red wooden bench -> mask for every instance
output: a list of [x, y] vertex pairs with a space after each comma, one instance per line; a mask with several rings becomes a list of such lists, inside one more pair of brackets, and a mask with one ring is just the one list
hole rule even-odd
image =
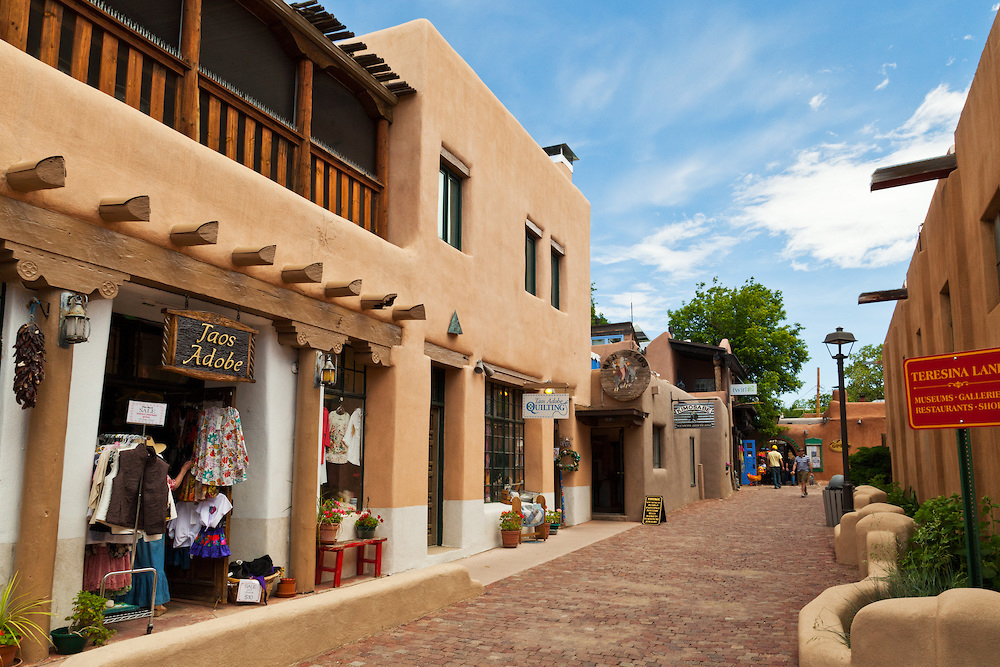
[[[363, 575], [365, 564], [374, 564], [374, 577], [381, 577], [382, 547], [387, 538], [373, 538], [331, 543], [317, 542], [315, 583], [320, 585], [323, 572], [334, 572], [334, 587], [340, 587], [344, 552], [348, 548], [357, 548], [357, 575]], [[336, 562], [334, 567], [325, 567], [324, 562], [324, 556], [328, 553], [336, 553]], [[374, 558], [367, 558], [366, 549], [368, 545], [375, 546]]]

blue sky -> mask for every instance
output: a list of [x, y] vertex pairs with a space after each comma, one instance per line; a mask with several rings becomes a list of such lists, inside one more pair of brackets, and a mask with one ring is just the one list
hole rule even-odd
[[668, 328], [667, 311], [690, 299], [697, 283], [718, 276], [723, 285], [738, 286], [751, 276], [769, 288], [781, 290], [789, 321], [802, 323], [811, 358], [802, 371], [803, 388], [785, 398], [815, 395], [817, 366], [824, 392], [836, 385], [836, 368], [821, 340], [838, 325], [855, 334], [860, 345], [884, 340], [894, 303], [857, 305], [859, 292], [900, 288], [934, 185], [922, 184], [870, 193], [870, 176], [875, 168], [944, 154], [952, 144], [955, 126], [998, 8], [994, 0], [895, 2], [729, 2], [610, 2], [554, 0], [542, 3], [467, 0], [352, 2], [323, 1], [327, 8], [358, 35], [419, 18], [428, 18], [541, 146], [566, 142], [579, 157], [573, 181], [591, 202], [591, 270], [599, 309], [612, 321], [633, 320], [652, 338]]

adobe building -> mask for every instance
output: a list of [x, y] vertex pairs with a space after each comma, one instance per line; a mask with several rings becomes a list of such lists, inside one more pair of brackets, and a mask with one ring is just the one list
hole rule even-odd
[[591, 405], [577, 408], [576, 418], [589, 427], [589, 442], [583, 443], [584, 461], [590, 466], [581, 465], [581, 473], [591, 477], [594, 518], [624, 518], [641, 521], [646, 496], [661, 496], [666, 512], [703, 498], [727, 498], [739, 484], [733, 463], [740, 438], [734, 420], [730, 390], [734, 379], [745, 379], [745, 373], [725, 340], [720, 347], [674, 340], [665, 332], [642, 349], [639, 343], [648, 339], [628, 322], [592, 327], [593, 353], [600, 358], [600, 367], [591, 371]]
[[[815, 413], [797, 418], [780, 418], [778, 422], [781, 437], [762, 443], [766, 449], [775, 443], [786, 457], [789, 451], [805, 452], [812, 458], [815, 480], [829, 481], [833, 475], [843, 474], [843, 456], [839, 390], [834, 390], [829, 406], [817, 417]], [[848, 452], [853, 454], [863, 447], [885, 446], [887, 442], [886, 425], [886, 402], [848, 401], [846, 405]]]
[[[143, 432], [162, 445], [172, 479], [215, 480], [208, 459], [226, 469], [218, 490], [233, 504], [222, 525], [235, 560], [270, 555], [305, 592], [315, 587], [317, 501], [321, 494], [382, 515], [384, 574], [454, 560], [499, 545], [500, 494], [508, 484], [539, 490], [555, 501], [552, 449], [558, 438], [587, 439], [574, 406], [591, 404], [587, 357], [589, 325], [589, 204], [573, 183], [569, 147], [546, 154], [428, 22], [418, 21], [357, 39], [316, 4], [295, 9], [277, 0], [109, 0], [96, 4], [54, 0], [0, 0], [0, 126], [0, 211], [2, 332], [7, 356], [21, 326], [33, 321], [44, 335], [44, 379], [38, 384], [7, 360], [0, 368], [0, 582], [18, 572], [29, 594], [52, 597], [54, 616], [62, 619], [110, 534], [95, 535], [87, 516], [99, 443], [125, 452]], [[176, 597], [225, 602], [226, 558], [196, 558], [190, 568], [166, 566], [167, 582]], [[556, 386], [568, 395], [568, 419], [524, 418], [523, 397]], [[571, 507], [589, 505], [589, 480], [570, 476], [563, 489]], [[219, 437], [241, 454], [235, 464], [212, 452]], [[510, 261], [525, 256], [526, 237], [535, 239], [533, 262]], [[29, 364], [37, 360], [29, 345], [21, 345]], [[569, 524], [590, 517], [569, 511]], [[217, 428], [207, 415], [227, 415]], [[340, 535], [355, 535], [348, 519]]]
[[[995, 19], [955, 132], [954, 150], [947, 155], [876, 172], [873, 178], [873, 189], [933, 179], [939, 179], [920, 232], [886, 336], [883, 353], [888, 442], [892, 452], [893, 475], [903, 488], [912, 487], [920, 500], [961, 491], [955, 428], [916, 430], [909, 427], [903, 367], [906, 359], [971, 350], [1000, 348], [1000, 205], [1000, 163], [996, 158], [1000, 145], [996, 119], [1000, 109], [1000, 27]], [[1000, 496], [1000, 429], [994, 426], [971, 429], [971, 448], [977, 495]]]

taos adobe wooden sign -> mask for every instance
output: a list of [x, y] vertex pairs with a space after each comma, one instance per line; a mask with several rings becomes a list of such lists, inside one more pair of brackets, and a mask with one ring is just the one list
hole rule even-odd
[[1000, 349], [988, 349], [914, 358], [905, 361], [904, 366], [909, 425], [914, 429], [983, 427], [1000, 425]]
[[253, 373], [254, 338], [257, 331], [238, 322], [211, 312], [164, 310], [166, 318], [164, 330], [162, 365], [164, 369], [204, 380], [254, 382]]

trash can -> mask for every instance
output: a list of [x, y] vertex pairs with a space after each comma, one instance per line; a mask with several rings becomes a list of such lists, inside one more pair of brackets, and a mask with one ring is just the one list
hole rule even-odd
[[838, 525], [843, 514], [843, 489], [827, 486], [823, 491], [823, 500], [827, 526], [832, 527]]

